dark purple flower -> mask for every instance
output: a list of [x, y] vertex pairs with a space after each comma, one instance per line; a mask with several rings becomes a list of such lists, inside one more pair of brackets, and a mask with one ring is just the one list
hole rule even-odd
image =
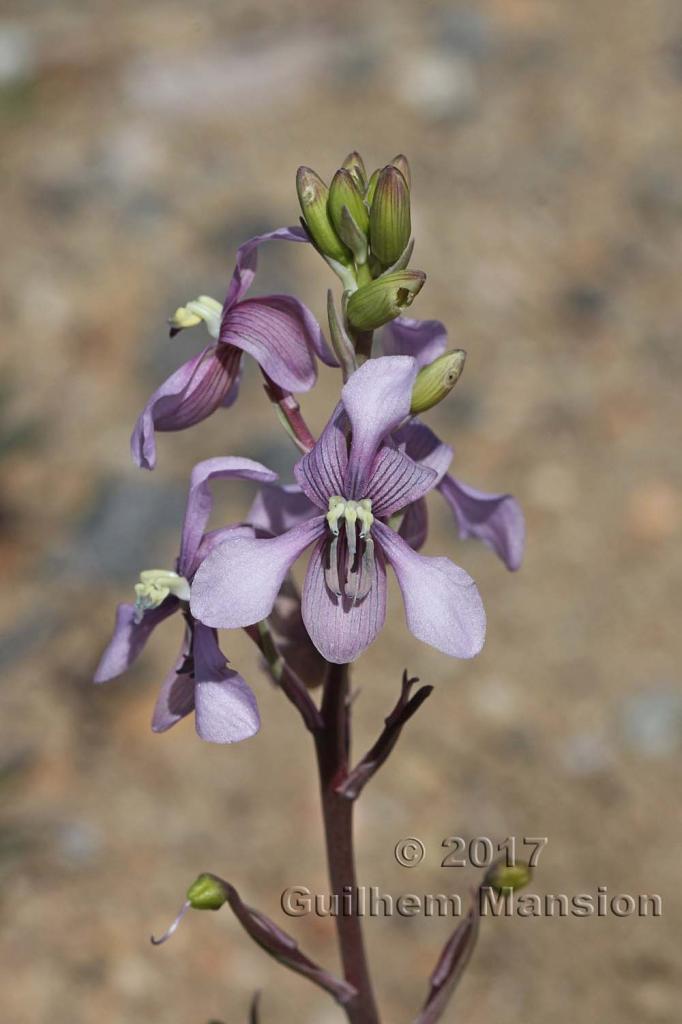
[[[436, 486], [453, 513], [462, 539], [472, 537], [482, 541], [492, 549], [510, 570], [518, 570], [522, 561], [525, 542], [525, 526], [523, 513], [516, 499], [505, 493], [487, 493], [470, 487], [447, 473], [454, 451], [423, 424], [414, 418], [394, 435], [401, 448], [415, 461], [434, 470], [438, 477]], [[421, 321], [399, 318], [385, 328], [381, 340], [382, 351], [387, 353], [412, 354], [422, 368], [444, 353], [447, 343], [447, 330], [439, 321]], [[421, 499], [407, 508], [399, 532], [416, 551], [426, 540], [428, 524], [425, 500]]]
[[215, 342], [175, 371], [150, 398], [136, 424], [131, 439], [131, 450], [134, 461], [142, 468], [152, 469], [156, 461], [155, 431], [179, 431], [201, 422], [219, 408], [229, 406], [237, 397], [242, 356], [245, 351], [255, 359], [269, 378], [288, 392], [307, 391], [315, 384], [317, 374], [315, 355], [330, 366], [338, 365], [327, 345], [320, 327], [308, 308], [292, 296], [274, 295], [250, 299], [244, 298], [256, 274], [258, 247], [265, 241], [279, 239], [297, 242], [309, 242], [308, 236], [300, 227], [279, 229], [250, 239], [239, 248], [234, 271], [223, 306], [204, 295], [178, 310], [173, 321], [174, 332], [204, 322]]
[[455, 657], [472, 657], [483, 647], [486, 614], [472, 577], [444, 557], [428, 558], [417, 554], [387, 523], [396, 513], [422, 498], [437, 482], [437, 473], [396, 449], [389, 437], [409, 414], [411, 394], [418, 367], [413, 357], [397, 356], [371, 360], [354, 373], [342, 390], [342, 400], [313, 450], [299, 461], [294, 472], [302, 490], [318, 513], [273, 538], [229, 537], [213, 549], [197, 572], [191, 588], [191, 609], [200, 621], [215, 628], [247, 626], [268, 617], [289, 568], [304, 550], [314, 544], [304, 584], [302, 613], [307, 630], [318, 649], [328, 661], [340, 663], [354, 660], [374, 640], [384, 621], [386, 608], [386, 562], [394, 568], [403, 597], [408, 626], [416, 637]]
[[264, 483], [276, 479], [276, 475], [260, 464], [249, 459], [226, 457], [206, 460], [196, 465], [192, 472], [179, 554], [175, 570], [150, 570], [143, 572], [135, 588], [137, 596], [135, 604], [123, 603], [118, 606], [113, 636], [98, 665], [94, 679], [99, 684], [121, 675], [136, 660], [156, 626], [172, 615], [182, 611], [185, 622], [184, 634], [177, 661], [162, 684], [152, 719], [153, 731], [163, 732], [194, 710], [197, 733], [205, 740], [223, 743], [245, 739], [258, 731], [260, 722], [255, 696], [241, 676], [231, 669], [219, 648], [215, 631], [194, 619], [188, 610], [189, 585], [203, 558], [228, 537], [253, 537], [251, 526], [234, 526], [204, 533], [212, 509], [211, 480], [222, 478], [242, 478]]

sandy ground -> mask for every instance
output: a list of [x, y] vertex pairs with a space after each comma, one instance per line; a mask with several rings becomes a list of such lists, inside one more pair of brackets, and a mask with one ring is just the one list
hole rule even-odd
[[[287, 473], [293, 457], [250, 371], [241, 404], [188, 433], [161, 438], [159, 466], [152, 476], [133, 469], [127, 451], [130, 428], [151, 389], [200, 342], [165, 336], [164, 320], [179, 303], [201, 292], [222, 296], [238, 242], [258, 231], [296, 221], [295, 168], [308, 162], [327, 177], [354, 146], [375, 166], [404, 150], [413, 164], [416, 264], [430, 275], [414, 315], [442, 318], [469, 355], [464, 378], [431, 422], [456, 446], [456, 471], [474, 487], [515, 492], [526, 510], [529, 538], [526, 565], [511, 577], [484, 548], [457, 542], [445, 511], [434, 502], [429, 552], [448, 553], [476, 577], [487, 605], [490, 639], [474, 663], [455, 663], [410, 639], [394, 587], [389, 628], [357, 665], [357, 750], [370, 743], [395, 695], [404, 665], [437, 688], [358, 807], [361, 877], [389, 893], [465, 892], [480, 874], [473, 868], [440, 868], [447, 836], [548, 836], [533, 887], [538, 892], [660, 894], [663, 917], [489, 920], [447, 1020], [667, 1024], [679, 1014], [679, 757], [682, 740], [679, 611], [682, 486], [680, 421], [682, 208], [682, 12], [675, 0], [489, 0], [479, 3], [321, 3], [20, 3], [5, 0], [0, 19], [0, 75], [3, 339], [0, 402], [2, 610], [0, 763], [3, 804], [0, 832], [2, 1019], [5, 1024], [198, 1024], [245, 1021], [252, 991], [263, 989], [263, 1021], [333, 1023], [343, 1016], [324, 996], [264, 957], [227, 914], [192, 914], [169, 945], [153, 950], [147, 936], [168, 924], [198, 870], [222, 873], [326, 964], [336, 964], [330, 920], [284, 918], [278, 898], [289, 884], [326, 891], [311, 752], [291, 708], [265, 680], [245, 636], [224, 637], [228, 655], [257, 688], [264, 724], [259, 737], [230, 750], [202, 744], [189, 721], [162, 737], [148, 730], [155, 690], [179, 641], [170, 623], [127, 678], [104, 689], [89, 683], [119, 600], [129, 596], [138, 570], [173, 560], [188, 471], [197, 459], [224, 453], [251, 455]], [[368, 921], [368, 939], [386, 1021], [412, 1020], [452, 921], [397, 917]], [[283, 247], [264, 254], [259, 289], [296, 292], [322, 318], [330, 276], [311, 252]], [[327, 371], [303, 408], [318, 428], [333, 402], [337, 378]], [[422, 838], [427, 857], [411, 871], [394, 863], [393, 847], [404, 835]], [[224, 487], [215, 523], [243, 516], [251, 490]]]

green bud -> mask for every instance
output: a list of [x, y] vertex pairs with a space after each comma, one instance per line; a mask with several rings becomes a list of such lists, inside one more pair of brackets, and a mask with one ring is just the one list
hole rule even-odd
[[388, 165], [380, 172], [371, 206], [370, 219], [370, 242], [373, 254], [385, 265], [391, 265], [400, 257], [409, 242], [411, 229], [409, 188], [401, 171], [392, 165]]
[[371, 207], [380, 173], [380, 169], [376, 169], [372, 174], [367, 185], [365, 199], [368, 207]]
[[342, 163], [342, 168], [348, 170], [351, 174], [360, 191], [364, 193], [366, 186], [366, 172], [364, 163], [362, 157], [357, 151], [352, 151]]
[[530, 882], [532, 872], [528, 865], [520, 863], [509, 867], [504, 861], [491, 866], [485, 877], [484, 885], [490, 886], [498, 891], [515, 891], [524, 887]]
[[369, 228], [369, 213], [362, 196], [350, 171], [345, 169], [340, 169], [335, 174], [330, 187], [327, 210], [333, 225], [340, 238], [355, 252], [355, 245], [357, 232], [353, 232], [343, 214], [344, 206], [348, 212], [362, 236], [366, 236]]
[[408, 189], [411, 188], [411, 173], [409, 164], [407, 158], [402, 154], [400, 154], [392, 159], [390, 163], [402, 173], [408, 187]]
[[329, 190], [320, 177], [310, 168], [303, 166], [297, 170], [296, 184], [299, 201], [304, 217], [305, 223], [315, 244], [323, 254], [347, 266], [351, 261], [351, 253], [338, 237], [330, 220], [327, 209]]
[[422, 271], [405, 270], [387, 275], [363, 286], [353, 293], [348, 300], [347, 313], [350, 324], [357, 330], [370, 331], [383, 325], [403, 313], [406, 308], [410, 306], [426, 280], [426, 276]]
[[187, 899], [193, 909], [210, 910], [218, 910], [225, 904], [227, 897], [224, 884], [215, 876], [209, 873], [201, 873], [187, 891]]
[[416, 378], [412, 393], [411, 410], [412, 414], [419, 414], [431, 408], [443, 400], [453, 389], [463, 370], [466, 356], [464, 350], [454, 350], [439, 357], [435, 361], [421, 369]]

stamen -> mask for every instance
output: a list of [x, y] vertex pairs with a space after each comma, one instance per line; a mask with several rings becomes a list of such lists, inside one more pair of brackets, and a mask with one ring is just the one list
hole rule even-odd
[[342, 593], [339, 577], [338, 566], [338, 548], [339, 540], [337, 532], [332, 541], [329, 550], [329, 565], [325, 567], [325, 581], [327, 586], [331, 592], [340, 597]]
[[345, 518], [345, 525], [346, 537], [348, 548], [348, 564], [349, 572], [352, 572], [354, 565], [357, 550], [356, 537], [357, 505], [353, 500], [346, 503]]
[[375, 518], [371, 513], [372, 503], [370, 499], [364, 498], [358, 504], [358, 509], [357, 514], [362, 526], [360, 534], [361, 539], [365, 539], [368, 535]]
[[338, 522], [340, 518], [344, 515], [346, 504], [345, 500], [340, 495], [334, 495], [329, 498], [329, 510], [326, 517], [332, 533], [337, 536], [339, 531]]
[[186, 900], [176, 918], [162, 936], [158, 938], [150, 935], [150, 940], [153, 945], [157, 946], [162, 944], [172, 937], [191, 905], [190, 901]]
[[222, 311], [222, 304], [209, 296], [201, 295], [197, 299], [187, 302], [185, 306], [177, 309], [169, 321], [172, 336], [183, 330], [197, 325], [203, 321], [209, 333], [216, 341], [219, 336]]
[[[337, 596], [344, 596], [354, 604], [366, 596], [372, 586], [375, 576], [374, 545], [370, 533], [374, 518], [371, 511], [372, 503], [367, 497], [358, 501], [351, 499], [347, 500], [338, 494], [329, 497], [329, 511], [326, 516], [333, 538], [328, 550], [329, 563], [324, 570], [326, 583], [329, 590]], [[339, 546], [339, 523], [344, 519], [344, 534], [345, 546]]]
[[140, 573], [140, 582], [136, 584], [134, 588], [136, 596], [134, 621], [139, 625], [146, 611], [159, 607], [169, 594], [173, 594], [181, 600], [189, 601], [190, 590], [188, 581], [177, 573], [169, 570], [146, 570]]

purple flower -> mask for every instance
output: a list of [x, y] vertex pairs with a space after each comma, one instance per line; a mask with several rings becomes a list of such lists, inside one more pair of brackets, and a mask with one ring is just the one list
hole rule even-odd
[[[423, 466], [433, 469], [437, 474], [436, 488], [446, 501], [454, 516], [462, 539], [473, 537], [487, 544], [511, 571], [518, 569], [522, 561], [525, 542], [525, 526], [523, 513], [517, 501], [509, 494], [483, 492], [470, 487], [447, 473], [454, 451], [439, 439], [427, 426], [413, 419], [395, 434], [395, 439], [408, 456]], [[388, 354], [412, 354], [422, 368], [444, 353], [447, 345], [447, 330], [439, 321], [420, 321], [400, 317], [384, 329], [381, 341], [382, 351]], [[425, 542], [428, 526], [426, 503], [422, 498], [407, 509], [399, 532], [416, 551]]]
[[256, 275], [258, 246], [265, 241], [279, 239], [308, 243], [307, 234], [299, 227], [279, 229], [250, 239], [239, 248], [235, 268], [223, 306], [204, 295], [176, 312], [173, 332], [204, 322], [215, 341], [173, 373], [151, 396], [137, 422], [131, 438], [131, 450], [134, 461], [142, 468], [152, 469], [156, 461], [155, 431], [179, 431], [201, 422], [219, 408], [229, 406], [237, 397], [243, 352], [250, 354], [273, 381], [288, 392], [307, 391], [315, 384], [317, 374], [315, 355], [332, 367], [338, 365], [328, 347], [318, 323], [304, 304], [289, 295], [274, 295], [249, 299], [244, 298]]
[[179, 554], [175, 570], [150, 570], [143, 572], [135, 588], [137, 596], [135, 604], [123, 603], [118, 606], [113, 636], [101, 659], [94, 676], [95, 682], [102, 683], [119, 676], [136, 660], [156, 626], [172, 615], [182, 612], [185, 622], [184, 634], [178, 658], [162, 685], [153, 714], [152, 727], [155, 732], [165, 731], [194, 710], [196, 730], [202, 739], [220, 743], [233, 742], [247, 738], [258, 731], [260, 723], [255, 696], [243, 678], [230, 668], [219, 647], [215, 631], [194, 619], [188, 609], [189, 585], [203, 558], [227, 537], [253, 537], [253, 529], [248, 526], [233, 526], [204, 533], [212, 509], [211, 480], [221, 478], [243, 478], [263, 483], [274, 480], [276, 475], [260, 464], [249, 459], [226, 457], [206, 460], [196, 465], [192, 472]]
[[191, 588], [191, 609], [197, 619], [214, 628], [247, 626], [268, 617], [289, 568], [305, 549], [314, 545], [304, 583], [302, 611], [304, 623], [316, 647], [328, 661], [340, 663], [354, 660], [374, 639], [384, 622], [386, 609], [386, 563], [393, 567], [402, 593], [408, 626], [416, 637], [454, 657], [472, 657], [483, 647], [486, 614], [472, 577], [444, 557], [428, 558], [417, 554], [388, 524], [393, 515], [420, 499], [436, 485], [437, 473], [396, 449], [389, 436], [409, 415], [411, 394], [418, 367], [413, 357], [397, 356], [371, 360], [354, 373], [342, 390], [342, 400], [313, 450], [299, 461], [294, 472], [302, 490], [318, 513], [273, 538], [229, 537], [213, 549], [197, 572]]

